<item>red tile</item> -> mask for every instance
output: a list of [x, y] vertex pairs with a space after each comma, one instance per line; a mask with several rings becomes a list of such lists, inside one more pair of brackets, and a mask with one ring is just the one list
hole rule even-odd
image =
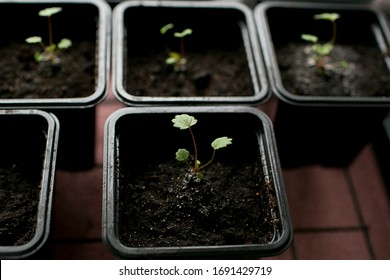
[[71, 243], [57, 244], [53, 245], [52, 249], [52, 253], [55, 257], [55, 259], [62, 260], [113, 260], [118, 259], [112, 255], [105, 246], [102, 242], [92, 242], [90, 243]]
[[275, 256], [270, 257], [262, 258], [262, 260], [290, 260], [294, 259], [294, 255], [292, 251], [292, 247], [290, 246], [287, 250], [280, 254]]
[[119, 109], [124, 107], [124, 105], [116, 100], [111, 94], [105, 101], [97, 106], [96, 111], [96, 132], [95, 155], [95, 162], [98, 166], [103, 164], [103, 157], [104, 135], [104, 125], [108, 117], [114, 112]]
[[376, 162], [371, 146], [367, 146], [357, 158], [350, 168], [350, 172], [354, 188], [355, 188], [357, 198], [362, 215], [363, 222], [367, 225], [373, 249], [377, 259], [390, 259], [390, 209], [388, 193], [386, 191], [386, 187], [382, 179], [379, 167]]
[[52, 230], [54, 240], [58, 239], [81, 238], [85, 239], [90, 238], [101, 238], [102, 188], [102, 169], [98, 167], [88, 171], [78, 172], [57, 171], [54, 194], [53, 205]]
[[263, 104], [258, 105], [257, 108], [262, 111], [269, 117], [271, 121], [274, 121], [275, 119], [277, 109], [278, 101], [276, 97], [274, 96], [272, 96]]
[[309, 166], [290, 169], [285, 169], [283, 171], [293, 225], [296, 228], [331, 228], [342, 227], [359, 226], [359, 222], [350, 193], [349, 187], [343, 169], [317, 166]]
[[322, 232], [300, 233], [296, 233], [294, 242], [295, 250], [298, 259], [307, 260], [355, 260], [359, 259], [364, 260], [371, 258], [363, 232], [360, 230], [350, 231], [328, 231]]

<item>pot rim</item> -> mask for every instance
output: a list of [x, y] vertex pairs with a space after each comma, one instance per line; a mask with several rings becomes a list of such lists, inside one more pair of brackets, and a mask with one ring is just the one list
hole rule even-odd
[[0, 0], [0, 6], [4, 4], [23, 4], [40, 5], [45, 4], [49, 5], [58, 4], [73, 4], [77, 5], [82, 4], [87, 4], [95, 6], [98, 10], [97, 33], [97, 43], [96, 56], [97, 70], [95, 91], [86, 97], [72, 98], [36, 98], [32, 99], [28, 98], [24, 99], [0, 99], [0, 109], [7, 109], [11, 108], [16, 109], [21, 109], [36, 108], [40, 109], [75, 108], [80, 108], [91, 107], [103, 101], [108, 96], [108, 88], [110, 68], [111, 38], [111, 9], [108, 3], [103, 0]]
[[[168, 104], [173, 105], [198, 104], [206, 105], [209, 104], [225, 104], [229, 105], [242, 104], [257, 105], [266, 102], [270, 96], [270, 93], [260, 46], [257, 39], [256, 30], [252, 10], [246, 5], [240, 2], [220, 1], [151, 1], [135, 1], [123, 1], [113, 8], [113, 44], [112, 49], [113, 53], [112, 72], [112, 90], [116, 98], [121, 102], [127, 105], [132, 106], [154, 105], [163, 106]], [[136, 96], [126, 91], [124, 87], [123, 79], [124, 73], [123, 69], [124, 60], [123, 55], [124, 47], [122, 43], [124, 38], [124, 14], [125, 10], [138, 7], [146, 7], [157, 8], [155, 7], [180, 8], [211, 9], [233, 9], [242, 13], [245, 19], [245, 23], [243, 29], [243, 35], [246, 46], [248, 59], [253, 61], [249, 66], [251, 74], [254, 92], [253, 96], [211, 97], [180, 97]]]
[[390, 32], [388, 23], [385, 16], [382, 11], [374, 7], [362, 4], [330, 3], [295, 2], [267, 1], [257, 4], [254, 10], [254, 15], [260, 43], [265, 54], [265, 62], [273, 93], [281, 100], [287, 103], [297, 106], [329, 106], [352, 107], [390, 107], [390, 97], [341, 97], [319, 96], [300, 96], [292, 93], [285, 89], [283, 85], [277, 63], [275, 51], [272, 41], [269, 25], [267, 21], [267, 11], [272, 8], [307, 9], [316, 9], [326, 11], [330, 9], [345, 11], [358, 11], [370, 13], [376, 17], [377, 21], [378, 35], [386, 46], [390, 46]]
[[0, 110], [0, 117], [5, 116], [10, 116], [15, 115], [28, 117], [32, 115], [42, 117], [47, 123], [47, 130], [44, 132], [46, 136], [46, 147], [44, 153], [44, 159], [42, 169], [42, 176], [40, 188], [41, 189], [40, 193], [37, 216], [37, 223], [35, 235], [30, 241], [25, 244], [17, 246], [0, 246], [0, 259], [24, 259], [38, 252], [44, 245], [49, 237], [52, 207], [55, 173], [55, 168], [57, 152], [59, 132], [59, 122], [55, 115], [44, 111], [33, 109], [29, 110]]
[[[258, 109], [247, 106], [222, 106], [218, 107], [208, 106], [193, 107], [183, 106], [175, 107], [155, 107], [123, 108], [110, 115], [105, 124], [104, 158], [103, 193], [103, 240], [107, 247], [115, 254], [125, 258], [161, 257], [194, 256], [214, 256], [226, 254], [235, 255], [268, 256], [279, 254], [285, 250], [290, 244], [292, 240], [292, 228], [288, 206], [287, 197], [285, 189], [273, 131], [271, 122], [267, 115]], [[275, 241], [268, 244], [236, 245], [210, 246], [165, 247], [149, 248], [138, 248], [128, 247], [122, 244], [117, 237], [115, 221], [115, 195], [116, 191], [114, 185], [116, 181], [116, 173], [115, 169], [116, 163], [114, 154], [116, 149], [116, 122], [125, 116], [133, 114], [176, 114], [174, 113], [207, 114], [251, 114], [258, 118], [262, 125], [262, 136], [266, 153], [269, 157], [268, 162], [279, 206], [279, 214], [281, 222], [281, 231]]]

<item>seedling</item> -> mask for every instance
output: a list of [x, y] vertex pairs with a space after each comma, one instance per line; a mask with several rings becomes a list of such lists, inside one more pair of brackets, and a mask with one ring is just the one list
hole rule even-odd
[[193, 132], [191, 127], [197, 123], [197, 119], [187, 114], [182, 114], [180, 115], [176, 115], [172, 121], [174, 124], [173, 126], [183, 130], [188, 129], [191, 135], [192, 140], [194, 149], [194, 161], [192, 165], [190, 163], [188, 159], [190, 154], [188, 150], [181, 148], [176, 153], [176, 160], [185, 162], [192, 168], [198, 182], [203, 179], [203, 174], [199, 171], [209, 165], [213, 161], [215, 156], [216, 150], [226, 147], [228, 145], [232, 144], [232, 138], [224, 137], [220, 137], [214, 140], [211, 144], [213, 151], [211, 158], [208, 162], [202, 165], [198, 158], [198, 153], [197, 146]]
[[332, 37], [328, 42], [324, 43], [319, 43], [319, 40], [317, 36], [310, 34], [302, 34], [301, 37], [304, 40], [312, 44], [312, 50], [314, 57], [316, 67], [319, 72], [323, 73], [326, 63], [326, 59], [331, 53], [333, 49], [336, 40], [337, 30], [336, 20], [340, 18], [340, 15], [336, 13], [324, 13], [320, 14], [314, 15], [314, 19], [331, 21], [332, 27]]
[[[181, 32], [174, 32], [174, 37], [179, 39], [180, 41], [180, 52], [171, 51], [166, 42], [165, 40], [165, 45], [168, 56], [165, 61], [165, 63], [169, 65], [173, 65], [175, 73], [176, 72], [185, 71], [186, 69], [187, 60], [185, 56], [185, 49], [184, 38], [187, 36], [192, 34], [192, 29], [186, 28], [188, 29], [185, 29]], [[170, 23], [165, 25], [160, 29], [160, 33], [163, 37], [167, 36], [168, 31], [174, 28], [174, 24]]]
[[43, 42], [42, 37], [38, 36], [33, 36], [26, 39], [26, 42], [30, 44], [41, 44], [43, 51], [41, 52], [36, 52], [34, 55], [34, 59], [38, 62], [49, 62], [49, 61], [53, 64], [58, 64], [61, 62], [59, 58], [56, 53], [56, 49], [65, 49], [70, 48], [72, 44], [71, 40], [67, 39], [68, 38], [61, 39], [59, 43], [55, 44], [53, 40], [52, 24], [51, 19], [52, 15], [56, 14], [62, 11], [62, 7], [53, 7], [47, 8], [39, 11], [39, 16], [46, 17], [48, 18], [48, 32], [49, 42], [47, 46]]

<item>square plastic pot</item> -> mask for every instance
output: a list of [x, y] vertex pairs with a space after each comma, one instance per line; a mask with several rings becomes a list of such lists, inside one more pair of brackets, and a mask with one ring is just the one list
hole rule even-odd
[[[292, 166], [316, 163], [327, 165], [345, 166], [350, 164], [363, 147], [375, 139], [385, 117], [388, 113], [390, 104], [390, 96], [362, 96], [298, 95], [288, 90], [283, 81], [283, 72], [276, 55], [282, 48], [292, 42], [302, 42], [301, 34], [306, 33], [316, 34], [321, 38], [329, 37], [328, 28], [321, 28], [320, 24], [313, 19], [314, 14], [335, 12], [340, 14], [340, 18], [337, 22], [337, 35], [336, 44], [350, 45], [352, 48], [361, 45], [369, 45], [379, 53], [384, 53], [390, 44], [389, 30], [382, 12], [367, 5], [358, 5], [342, 3], [324, 3], [268, 1], [257, 5], [255, 9], [255, 19], [260, 43], [265, 54], [266, 67], [273, 93], [277, 97], [278, 103], [274, 125], [281, 159], [283, 166]], [[388, 58], [383, 54], [384, 73], [390, 74]], [[368, 79], [366, 87], [370, 88]]]
[[[24, 180], [31, 182], [30, 184], [37, 182], [36, 188], [37, 196], [37, 205], [32, 212], [26, 213], [22, 220], [13, 226], [19, 229], [19, 233], [26, 234], [32, 231], [30, 240], [24, 238], [25, 243], [17, 245], [11, 245], [14, 241], [18, 239], [15, 232], [6, 231], [4, 226], [0, 233], [0, 259], [13, 259], [34, 258], [44, 246], [48, 238], [50, 231], [50, 225], [56, 160], [59, 129], [58, 119], [52, 114], [37, 110], [0, 110], [0, 128], [2, 135], [0, 139], [1, 158], [0, 163], [2, 169], [11, 166], [21, 166], [21, 177], [17, 179], [17, 183], [21, 181], [22, 176], [29, 174]], [[3, 182], [11, 182], [12, 178], [4, 178], [5, 174], [1, 174], [2, 178], [1, 190], [2, 200], [11, 198], [3, 196], [9, 188], [16, 189], [21, 189], [17, 184], [13, 185], [9, 185]], [[16, 221], [11, 218], [12, 217], [0, 215], [4, 219], [0, 220], [1, 225]], [[36, 214], [34, 225], [31, 229], [31, 224], [25, 222], [28, 218], [29, 214], [34, 215], [34, 211]], [[19, 206], [24, 205], [21, 201], [27, 197], [27, 193], [20, 193], [18, 198]], [[9, 213], [15, 213], [20, 216], [20, 209], [8, 209]], [[7, 211], [5, 201], [0, 212]]]
[[[263, 103], [269, 96], [269, 89], [260, 48], [257, 42], [252, 10], [243, 3], [228, 1], [124, 1], [115, 6], [113, 13], [113, 91], [119, 101], [129, 106], [156, 105], [181, 105], [185, 104], [198, 105], [223, 104], [235, 105], [240, 104], [254, 105]], [[166, 53], [166, 47], [160, 31], [161, 27], [169, 23], [173, 23], [177, 29], [184, 28], [191, 28], [194, 32], [186, 39], [185, 48], [189, 58], [195, 54], [201, 54], [211, 49], [231, 52], [235, 57], [242, 56], [242, 61], [246, 61], [246, 68], [249, 86], [241, 92], [228, 88], [231, 93], [222, 92], [208, 96], [202, 96], [201, 90], [195, 90], [190, 94], [184, 94], [177, 88], [168, 96], [157, 95], [152, 97], [147, 91], [147, 87], [141, 90], [127, 88], [136, 79], [141, 79], [131, 74], [140, 71], [127, 60], [133, 57], [148, 57], [152, 54]], [[200, 78], [195, 81], [208, 80], [203, 76], [210, 77], [211, 81], [222, 74], [227, 61], [221, 61], [221, 67], [207, 75], [199, 74]], [[165, 66], [164, 58], [159, 65]], [[198, 72], [204, 73], [204, 69]], [[197, 87], [194, 82], [193, 88]], [[245, 50], [241, 54], [241, 49]]]
[[[103, 101], [107, 94], [110, 63], [111, 31], [111, 9], [106, 1], [96, 0], [58, 0], [50, 1], [18, 0], [12, 1], [0, 0], [0, 26], [12, 26], [12, 28], [2, 28], [2, 42], [0, 46], [6, 46], [12, 43], [24, 43], [26, 38], [35, 35], [41, 35], [46, 41], [47, 21], [43, 18], [38, 16], [38, 12], [45, 8], [56, 6], [64, 8], [60, 14], [53, 16], [53, 29], [54, 35], [71, 39], [74, 45], [88, 41], [95, 45], [95, 53], [90, 53], [90, 59], [94, 61], [95, 68], [92, 73], [95, 84], [91, 87], [91, 91], [83, 93], [83, 97], [74, 97], [72, 92], [69, 97], [65, 96], [60, 98], [0, 98], [0, 109], [40, 109], [56, 114], [61, 124], [61, 132], [59, 146], [58, 167], [65, 169], [86, 169], [92, 167], [94, 162], [95, 112], [96, 105]], [[68, 51], [73, 51], [71, 47]]]
[[[292, 239], [292, 229], [286, 194], [277, 152], [271, 123], [267, 116], [259, 110], [250, 107], [232, 106], [208, 107], [210, 106], [190, 107], [168, 107], [123, 108], [112, 114], [106, 122], [105, 130], [103, 210], [103, 239], [106, 245], [114, 255], [124, 259], [179, 258], [250, 258], [277, 255], [287, 249]], [[121, 194], [119, 184], [122, 175], [120, 170], [132, 170], [132, 176], [138, 178], [150, 163], [158, 163], [173, 159], [176, 151], [181, 141], [185, 133], [173, 127], [171, 120], [178, 114], [189, 114], [194, 116], [202, 127], [203, 135], [207, 135], [206, 139], [212, 138], [219, 134], [224, 133], [233, 139], [233, 145], [229, 146], [228, 154], [218, 153], [219, 160], [230, 162], [237, 162], [245, 160], [260, 160], [266, 182], [272, 182], [277, 202], [277, 210], [269, 212], [273, 218], [281, 222], [273, 224], [273, 237], [271, 241], [263, 244], [250, 244], [220, 245], [210, 244], [206, 246], [144, 247], [133, 247], [124, 245], [120, 238], [119, 214]], [[198, 150], [209, 151], [209, 143], [198, 139]], [[149, 211], [143, 208], [139, 211]]]

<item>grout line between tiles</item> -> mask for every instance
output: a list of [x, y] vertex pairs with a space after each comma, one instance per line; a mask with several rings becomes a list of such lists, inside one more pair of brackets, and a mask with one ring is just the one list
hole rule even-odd
[[295, 247], [294, 243], [293, 241], [290, 247], [293, 261], [294, 260], [299, 260], [299, 258], [297, 254], [297, 251]]
[[62, 239], [56, 239], [52, 241], [52, 245], [70, 244], [74, 244], [89, 243], [102, 243], [102, 239], [100, 238], [66, 238]]
[[369, 230], [365, 223], [361, 207], [360, 206], [357, 195], [354, 183], [353, 182], [352, 176], [349, 169], [343, 169], [344, 173], [347, 180], [349, 189], [352, 199], [353, 203], [359, 222], [360, 226], [363, 230], [363, 232], [366, 242], [367, 246], [371, 259], [376, 259], [375, 253], [372, 244], [369, 232]]
[[367, 226], [366, 226], [363, 224], [362, 224], [358, 226], [342, 227], [338, 227], [310, 228], [295, 228], [294, 231], [296, 233], [315, 233], [334, 232], [342, 232], [361, 231], [367, 231]]

